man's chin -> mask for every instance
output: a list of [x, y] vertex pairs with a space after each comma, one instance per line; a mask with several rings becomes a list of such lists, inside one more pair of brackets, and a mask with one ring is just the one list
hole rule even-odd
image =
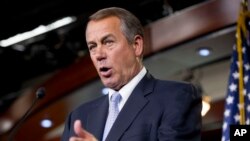
[[108, 81], [102, 80], [103, 85], [108, 88], [110, 88], [116, 90], [117, 88], [115, 87], [117, 87], [116, 83]]
[[112, 82], [111, 84], [110, 80], [104, 79], [103, 78], [101, 79], [104, 86], [110, 88], [112, 87]]

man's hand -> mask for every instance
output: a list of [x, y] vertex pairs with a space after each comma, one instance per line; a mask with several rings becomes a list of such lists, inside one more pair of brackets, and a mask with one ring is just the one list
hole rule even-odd
[[72, 136], [74, 137], [71, 137], [69, 141], [98, 141], [93, 135], [84, 129], [82, 127], [81, 122], [80, 120], [76, 120], [74, 124], [74, 130], [77, 136], [78, 137]]

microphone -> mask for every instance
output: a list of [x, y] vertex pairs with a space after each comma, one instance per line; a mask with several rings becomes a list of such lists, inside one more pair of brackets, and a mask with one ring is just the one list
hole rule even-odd
[[27, 118], [30, 114], [33, 108], [39, 99], [42, 99], [45, 95], [45, 88], [41, 87], [36, 91], [36, 96], [31, 105], [24, 115], [18, 120], [16, 124], [15, 124], [10, 132], [8, 139], [8, 141], [13, 141], [14, 137], [16, 134], [16, 133], [23, 123]]
[[36, 91], [36, 98], [38, 99], [42, 99], [45, 95], [45, 88], [41, 87]]

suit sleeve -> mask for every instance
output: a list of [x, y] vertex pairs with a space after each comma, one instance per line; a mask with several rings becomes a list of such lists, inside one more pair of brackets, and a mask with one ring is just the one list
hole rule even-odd
[[64, 129], [63, 133], [61, 137], [61, 141], [69, 141], [70, 133], [71, 119], [71, 114], [70, 114], [65, 121]]
[[169, 108], [164, 112], [159, 130], [158, 131], [158, 137], [159, 141], [200, 141], [201, 137], [201, 112], [202, 104], [201, 95], [193, 85], [189, 84], [184, 86], [185, 87], [181, 86], [172, 94], [174, 95], [172, 101], [169, 105], [171, 106], [171, 110], [169, 110]]

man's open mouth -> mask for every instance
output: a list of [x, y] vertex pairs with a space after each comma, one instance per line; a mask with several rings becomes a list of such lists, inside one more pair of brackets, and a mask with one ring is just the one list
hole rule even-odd
[[109, 77], [111, 74], [111, 68], [105, 67], [101, 67], [99, 70], [101, 75], [105, 77]]
[[100, 72], [106, 72], [111, 68], [103, 67], [101, 69], [100, 67]]

